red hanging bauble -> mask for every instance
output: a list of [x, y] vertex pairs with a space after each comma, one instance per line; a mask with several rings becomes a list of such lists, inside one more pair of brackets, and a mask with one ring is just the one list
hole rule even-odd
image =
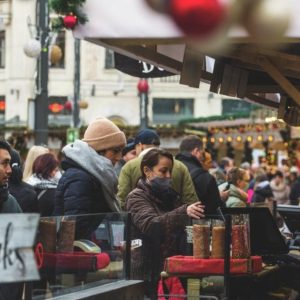
[[147, 80], [145, 79], [140, 79], [137, 86], [139, 93], [148, 93], [149, 89], [149, 85]]
[[72, 111], [72, 107], [73, 107], [72, 103], [69, 99], [68, 101], [66, 101], [64, 105], [64, 109], [67, 111]]
[[207, 36], [215, 31], [220, 25], [224, 21], [225, 15], [225, 7], [221, 4], [219, 0], [171, 0], [170, 3], [170, 11], [172, 16], [179, 27], [189, 36], [200, 37]]
[[65, 16], [63, 20], [65, 28], [70, 29], [74, 29], [75, 25], [76, 27], [77, 21], [77, 17], [73, 15], [68, 15], [66, 16]]

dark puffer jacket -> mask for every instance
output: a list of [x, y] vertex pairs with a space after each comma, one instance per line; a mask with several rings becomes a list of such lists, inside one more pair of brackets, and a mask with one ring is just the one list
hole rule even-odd
[[133, 250], [132, 255], [132, 274], [133, 278], [140, 279], [150, 282], [156, 282], [163, 265], [164, 259], [169, 256], [179, 254], [179, 247], [181, 239], [184, 235], [185, 226], [188, 221], [188, 217], [186, 213], [187, 205], [185, 204], [175, 209], [171, 209], [169, 205], [166, 206], [164, 202], [155, 197], [151, 189], [151, 186], [142, 179], [140, 179], [136, 187], [128, 196], [126, 200], [126, 210], [131, 213], [133, 226], [132, 233], [133, 239], [142, 239], [143, 243], [142, 247]]
[[[67, 158], [62, 161], [62, 167], [65, 172], [63, 174], [56, 189], [54, 214], [55, 216], [66, 215], [73, 215], [94, 214], [107, 212], [111, 212], [111, 211], [104, 198], [102, 191], [100, 182], [93, 176], [79, 166], [73, 161]], [[95, 230], [101, 221], [97, 216], [93, 217], [83, 217], [77, 218], [75, 239], [84, 238], [90, 238], [90, 234]]]
[[204, 170], [200, 162], [192, 154], [188, 153], [179, 153], [175, 158], [185, 164], [189, 171], [192, 178], [193, 182], [198, 198], [205, 206], [205, 214], [216, 214], [216, 208], [225, 206], [221, 199], [218, 187], [215, 179], [208, 171]]
[[24, 213], [38, 213], [39, 211], [39, 205], [36, 192], [35, 191], [33, 187], [28, 184], [24, 182], [10, 182], [9, 185], [9, 191], [16, 199], [21, 208]]

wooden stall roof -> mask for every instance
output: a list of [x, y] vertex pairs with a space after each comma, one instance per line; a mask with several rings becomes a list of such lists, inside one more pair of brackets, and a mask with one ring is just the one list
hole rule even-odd
[[272, 47], [268, 44], [258, 44], [248, 35], [244, 29], [232, 26], [226, 34], [226, 47], [218, 51], [212, 47], [206, 47], [209, 41], [196, 41], [187, 39], [169, 16], [154, 12], [147, 5], [145, 1], [139, 0], [87, 0], [84, 9], [89, 21], [84, 25], [78, 26], [74, 32], [74, 36], [111, 49], [117, 52], [155, 65], [180, 76], [180, 83], [193, 87], [198, 88], [201, 81], [209, 83], [212, 92], [248, 100], [278, 110], [278, 118], [283, 119], [289, 124], [295, 126], [300, 126], [300, 118], [299, 114], [300, 104], [300, 6], [297, 0], [290, 0], [293, 6], [290, 26], [284, 37], [282, 37], [276, 47]]

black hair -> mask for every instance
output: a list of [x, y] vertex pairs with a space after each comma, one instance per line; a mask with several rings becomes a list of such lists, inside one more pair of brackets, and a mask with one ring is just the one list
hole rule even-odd
[[219, 167], [223, 170], [230, 165], [230, 163], [231, 159], [227, 157], [223, 157], [219, 163]]
[[19, 154], [15, 149], [11, 149], [11, 161], [10, 163], [12, 171], [11, 175], [9, 179], [9, 182], [13, 183], [18, 184], [22, 182], [23, 174], [21, 159]]
[[274, 177], [278, 177], [277, 176], [281, 178], [284, 178], [283, 172], [282, 172], [279, 170], [277, 170], [274, 175]]
[[142, 178], [145, 179], [144, 168], [145, 166], [149, 168], [149, 169], [153, 169], [153, 167], [157, 165], [159, 162], [160, 157], [164, 157], [168, 158], [172, 161], [172, 165], [174, 162], [173, 155], [169, 152], [165, 150], [157, 148], [154, 148], [147, 152], [143, 157], [141, 162], [140, 169], [142, 174]]
[[199, 137], [195, 135], [188, 135], [190, 136], [186, 136], [182, 141], [179, 147], [180, 152], [190, 152], [197, 148], [201, 150], [202, 150], [203, 146], [203, 144]]
[[12, 147], [11, 149], [11, 147], [7, 141], [2, 139], [0, 139], [0, 149], [3, 149], [8, 151], [11, 156]]

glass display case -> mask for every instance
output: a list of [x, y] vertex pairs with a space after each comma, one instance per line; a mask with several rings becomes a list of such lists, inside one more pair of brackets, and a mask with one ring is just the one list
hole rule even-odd
[[40, 280], [26, 285], [26, 298], [36, 300], [41, 299], [45, 299], [85, 290], [89, 288], [103, 285], [109, 283], [113, 283], [130, 278], [130, 249], [131, 243], [126, 241], [129, 241], [130, 227], [130, 217], [126, 214], [107, 213], [109, 214], [100, 214], [54, 217], [40, 218], [35, 247], [35, 255], [40, 275]]

